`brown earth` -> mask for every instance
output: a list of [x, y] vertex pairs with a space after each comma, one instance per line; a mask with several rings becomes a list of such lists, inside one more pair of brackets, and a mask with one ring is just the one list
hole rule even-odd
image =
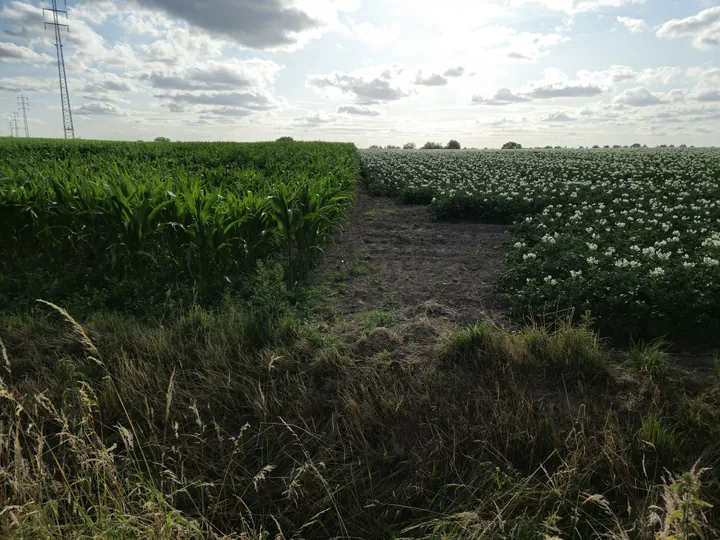
[[[324, 261], [313, 273], [313, 282], [320, 286], [322, 310], [333, 326], [345, 325], [340, 331], [346, 341], [355, 344], [364, 355], [372, 356], [381, 351], [388, 351], [392, 360], [418, 359], [429, 353], [444, 333], [464, 323], [493, 322], [508, 327], [514, 326], [507, 317], [509, 303], [498, 294], [496, 284], [504, 263], [504, 244], [509, 238], [504, 225], [461, 222], [457, 223], [434, 222], [425, 206], [403, 204], [397, 201], [360, 192], [350, 209], [345, 229], [328, 247]], [[671, 370], [678, 381], [696, 394], [712, 385], [716, 378], [713, 362], [714, 351], [701, 350], [691, 352], [685, 347], [671, 351]], [[616, 343], [619, 361], [625, 356], [624, 347]]]
[[496, 291], [495, 285], [504, 261], [503, 244], [508, 238], [504, 225], [465, 223], [434, 222], [425, 206], [402, 204], [389, 198], [377, 197], [361, 192], [351, 208], [345, 229], [328, 249], [324, 263], [314, 272], [317, 283], [329, 283], [334, 292], [334, 306], [347, 317], [375, 310], [398, 309], [409, 319], [421, 315], [436, 318], [441, 317], [469, 323], [478, 320], [503, 321], [507, 304]]

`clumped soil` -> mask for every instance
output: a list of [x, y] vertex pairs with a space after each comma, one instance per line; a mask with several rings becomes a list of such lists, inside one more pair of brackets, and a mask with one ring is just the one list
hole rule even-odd
[[494, 224], [434, 222], [425, 206], [403, 204], [391, 199], [360, 192], [350, 211], [345, 229], [328, 248], [325, 262], [314, 274], [319, 283], [329, 283], [336, 292], [334, 304], [347, 318], [362, 312], [384, 309], [416, 309], [424, 304], [431, 311], [442, 310], [446, 317], [461, 322], [484, 320], [502, 321], [508, 304], [497, 292], [495, 285], [504, 261], [504, 243], [508, 238], [506, 226]]

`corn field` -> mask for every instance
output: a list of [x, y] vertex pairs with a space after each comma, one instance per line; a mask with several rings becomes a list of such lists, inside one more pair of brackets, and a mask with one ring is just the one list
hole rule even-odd
[[164, 143], [38, 140], [31, 142], [0, 141], [0, 251], [20, 265], [28, 255], [77, 260], [114, 273], [146, 272], [150, 268], [201, 281], [243, 272], [260, 260], [277, 257], [285, 264], [291, 278], [305, 271], [321, 250], [329, 235], [340, 225], [360, 172], [354, 145], [337, 143]]

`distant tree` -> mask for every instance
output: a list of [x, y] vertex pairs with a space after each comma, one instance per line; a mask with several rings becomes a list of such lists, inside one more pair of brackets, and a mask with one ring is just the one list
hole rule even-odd
[[603, 148], [607, 149], [611, 147], [609, 145], [605, 145], [604, 144]]
[[451, 140], [447, 143], [446, 148], [449, 149], [461, 149], [461, 147], [460, 143], [456, 140]]
[[502, 145], [502, 149], [522, 149], [522, 148], [521, 144], [514, 142], [510, 141]]
[[440, 143], [435, 143], [429, 141], [425, 143], [421, 149], [429, 150], [434, 149], [442, 149], [443, 145]]
[[621, 148], [621, 145], [616, 144], [611, 147], [613, 148]]
[[170, 142], [170, 139], [166, 137], [159, 136], [154, 139], [154, 142]]
[[288, 136], [283, 136], [279, 138], [278, 138], [276, 142], [293, 142], [294, 140], [292, 137]]
[[562, 149], [562, 147], [558, 145], [558, 146], [553, 147], [556, 149]]
[[401, 148], [398, 146], [389, 144], [389, 145], [386, 146], [386, 149], [390, 150], [399, 149]]
[[382, 149], [382, 147], [378, 145], [372, 145], [368, 148], [371, 149], [375, 150], [379, 149]]
[[687, 148], [687, 145], [683, 143], [684, 144], [680, 144], [679, 147], [680, 148]]
[[642, 145], [639, 143], [633, 143], [631, 146], [631, 148], [641, 148]]
[[584, 146], [580, 145], [579, 148], [580, 149], [584, 149]]
[[547, 149], [551, 149], [554, 148], [550, 145], [547, 145], [543, 148]]
[[408, 150], [412, 150], [416, 149], [416, 144], [413, 142], [408, 142], [403, 145], [403, 149]]
[[591, 147], [594, 149], [596, 149], [600, 148], [599, 145], [596, 144]]
[[671, 148], [675, 148], [675, 145], [674, 144], [670, 144], [669, 147]]
[[657, 146], [660, 148], [667, 148], [667, 145], [665, 144], [661, 144]]

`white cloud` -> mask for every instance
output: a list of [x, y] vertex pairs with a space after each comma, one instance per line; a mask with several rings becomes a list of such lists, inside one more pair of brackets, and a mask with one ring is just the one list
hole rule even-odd
[[613, 86], [636, 78], [637, 74], [632, 68], [622, 65], [614, 65], [606, 70], [598, 71], [580, 70], [577, 74], [578, 78], [583, 82], [590, 83], [601, 86]]
[[576, 119], [570, 116], [566, 112], [556, 111], [558, 112], [553, 112], [544, 117], [542, 121], [549, 122], [564, 122], [573, 121]]
[[638, 81], [645, 83], [658, 82], [667, 85], [682, 75], [683, 69], [678, 67], [662, 66], [655, 68], [647, 68], [642, 70], [638, 75]]
[[507, 55], [509, 58], [525, 60], [534, 60], [547, 53], [549, 48], [563, 42], [569, 41], [569, 38], [558, 33], [553, 33], [547, 34], [523, 32], [510, 38], [507, 48]]
[[53, 61], [53, 58], [47, 54], [43, 53], [38, 53], [27, 47], [8, 42], [0, 42], [0, 62], [17, 62], [40, 63], [49, 63]]
[[664, 23], [657, 32], [657, 37], [670, 38], [677, 38], [688, 37], [692, 39], [693, 46], [699, 49], [703, 49], [708, 50], [714, 47], [720, 46], [720, 6], [706, 9], [693, 16], [688, 17], [681, 19], [673, 19]]
[[645, 0], [512, 0], [512, 6], [521, 6], [525, 4], [536, 4], [541, 5], [551, 10], [564, 12], [572, 15], [583, 12], [598, 10], [604, 8], [619, 7], [624, 5], [644, 3]]
[[623, 25], [632, 33], [640, 33], [646, 30], [647, 26], [646, 22], [642, 19], [632, 18], [631, 17], [617, 16], [617, 22]]
[[660, 104], [663, 102], [659, 97], [643, 87], [638, 87], [624, 91], [613, 99], [613, 104], [623, 106], [638, 107], [642, 107]]

